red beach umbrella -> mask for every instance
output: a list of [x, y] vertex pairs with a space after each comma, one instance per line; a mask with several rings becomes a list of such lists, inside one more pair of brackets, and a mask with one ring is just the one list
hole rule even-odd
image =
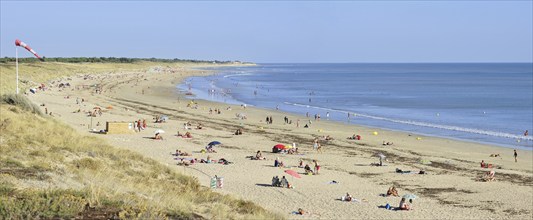
[[274, 148], [281, 149], [281, 150], [286, 149], [286, 146], [281, 144], [278, 144], [274, 146]]

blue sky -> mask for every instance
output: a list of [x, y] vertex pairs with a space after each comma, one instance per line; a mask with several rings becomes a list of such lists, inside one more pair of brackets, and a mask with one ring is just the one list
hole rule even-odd
[[[239, 60], [257, 62], [533, 62], [533, 6], [532, 1], [476, 1], [462, 2], [456, 1], [442, 2], [438, 1], [422, 2], [415, 1], [309, 2], [294, 1], [290, 2], [244, 2], [240, 1], [228, 2], [177, 2], [165, 1], [69, 2], [65, 1], [29, 2], [1, 1], [0, 55], [13, 57], [15, 53], [14, 40], [18, 38], [27, 43], [41, 55], [48, 57], [96, 56], [172, 58], [218, 60]], [[32, 56], [28, 53], [20, 52], [24, 56]]]

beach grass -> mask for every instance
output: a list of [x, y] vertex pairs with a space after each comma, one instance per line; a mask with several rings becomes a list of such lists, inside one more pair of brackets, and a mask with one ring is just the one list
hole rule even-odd
[[[7, 65], [1, 64], [1, 85], [2, 98], [0, 107], [0, 218], [6, 219], [49, 218], [120, 218], [149, 219], [160, 218], [183, 219], [283, 219], [281, 215], [267, 211], [251, 202], [220, 194], [200, 185], [196, 178], [179, 174], [172, 169], [154, 160], [127, 150], [121, 150], [109, 145], [100, 138], [80, 135], [72, 128], [44, 114], [23, 95], [14, 95], [14, 78], [10, 72], [15, 70]], [[140, 70], [159, 64], [142, 62], [134, 64], [86, 64], [47, 63], [25, 64], [26, 89], [34, 83], [81, 73], [133, 70]]]
[[[19, 63], [19, 87], [21, 92], [33, 87], [37, 86], [50, 80], [58, 79], [83, 74], [93, 74], [130, 72], [139, 72], [148, 70], [148, 68], [156, 66], [161, 67], [178, 67], [192, 65], [202, 65], [202, 63], [189, 63], [185, 62], [169, 63], [164, 63], [144, 61], [137, 61], [139, 62], [127, 63], [74, 63], [52, 62], [41, 62]], [[0, 65], [0, 76], [2, 80], [0, 80], [0, 95], [4, 94], [15, 93], [16, 89], [16, 66], [14, 62], [2, 62]]]

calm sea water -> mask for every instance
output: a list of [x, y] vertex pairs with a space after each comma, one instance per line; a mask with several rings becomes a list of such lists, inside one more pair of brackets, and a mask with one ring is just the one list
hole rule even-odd
[[177, 86], [181, 90], [190, 90], [200, 99], [237, 104], [243, 104], [301, 114], [303, 117], [307, 112], [313, 119], [315, 114], [320, 114], [322, 120], [331, 120], [423, 134], [532, 150], [533, 146], [533, 135], [524, 136], [525, 129], [533, 134], [533, 65], [529, 63], [517, 64], [475, 64], [261, 64], [257, 66], [222, 68], [216, 69], [217, 74], [205, 77], [190, 77], [185, 83]]

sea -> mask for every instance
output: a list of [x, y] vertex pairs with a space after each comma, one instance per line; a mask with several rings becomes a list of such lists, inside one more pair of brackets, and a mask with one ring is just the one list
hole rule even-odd
[[[304, 118], [307, 114], [313, 121], [315, 114], [320, 115], [321, 119], [419, 134], [495, 145], [504, 147], [533, 150], [533, 63], [355, 63], [315, 64], [266, 63], [253, 66], [210, 68], [216, 74], [199, 77], [190, 77], [177, 87], [181, 92], [193, 92], [192, 99], [201, 99], [231, 104], [238, 104], [299, 114]], [[523, 135], [527, 129], [530, 135]]]

